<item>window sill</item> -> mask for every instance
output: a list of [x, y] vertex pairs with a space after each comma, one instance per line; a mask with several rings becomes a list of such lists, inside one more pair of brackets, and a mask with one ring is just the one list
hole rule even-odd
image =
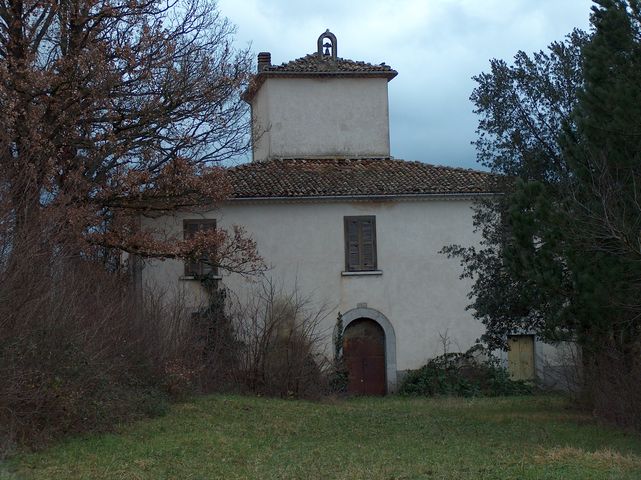
[[343, 271], [341, 272], [341, 276], [379, 276], [383, 274], [383, 271], [379, 270], [371, 270], [367, 271]]
[[[199, 277], [188, 275], [184, 275], [179, 277], [180, 282], [181, 281], [200, 281]], [[214, 280], [222, 280], [222, 276], [218, 275], [213, 275], [215, 276], [208, 277]]]

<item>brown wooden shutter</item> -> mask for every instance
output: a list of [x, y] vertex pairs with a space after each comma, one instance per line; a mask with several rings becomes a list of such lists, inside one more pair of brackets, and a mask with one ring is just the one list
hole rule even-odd
[[349, 271], [360, 269], [360, 260], [359, 225], [357, 217], [345, 217], [346, 250], [346, 269]]
[[360, 271], [375, 270], [377, 267], [376, 250], [376, 229], [374, 216], [349, 216], [344, 218], [346, 271]]
[[[192, 238], [198, 229], [198, 225], [197, 221], [184, 220], [183, 225], [183, 236], [185, 240]], [[198, 269], [199, 271], [198, 263], [200, 262], [194, 261], [190, 261], [186, 260], [185, 265], [184, 274], [187, 276], [193, 276], [199, 274]]]
[[192, 238], [197, 231], [198, 231], [199, 225], [196, 221], [185, 221], [184, 224], [184, 238], [187, 239]]
[[[203, 258], [200, 262], [200, 275], [217, 275], [218, 271], [216, 265], [211, 262], [216, 260], [213, 258]], [[200, 224], [200, 230], [216, 230], [216, 220], [211, 220]]]
[[375, 217], [371, 217], [367, 218], [363, 218], [360, 223], [361, 239], [361, 270], [375, 270], [376, 268], [375, 230]]
[[[198, 276], [212, 274], [217, 274], [217, 268], [209, 263], [206, 258], [199, 260], [185, 261], [185, 276]], [[211, 219], [201, 219], [197, 220], [184, 220], [183, 225], [183, 235], [185, 239], [192, 238], [196, 232], [216, 228], [216, 221]]]

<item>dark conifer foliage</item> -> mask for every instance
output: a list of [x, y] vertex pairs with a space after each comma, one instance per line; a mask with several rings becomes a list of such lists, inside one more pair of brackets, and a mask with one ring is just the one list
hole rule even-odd
[[525, 328], [548, 340], [577, 339], [587, 354], [613, 346], [620, 350], [638, 342], [641, 307], [641, 225], [640, 179], [641, 163], [641, 50], [639, 1], [599, 0], [593, 8], [591, 34], [575, 31], [562, 42], [554, 42], [547, 51], [529, 56], [519, 51], [512, 66], [498, 60], [491, 61], [491, 71], [475, 78], [478, 84], [471, 97], [481, 118], [476, 143], [480, 162], [494, 171], [507, 175], [503, 197], [477, 206], [476, 222], [484, 240], [480, 248], [446, 247], [443, 251], [461, 259], [465, 276], [475, 279], [471, 308], [488, 329], [485, 339], [493, 347], [505, 347], [505, 336]]
[[529, 187], [543, 200], [555, 197], [568, 177], [567, 165], [563, 158], [561, 142], [564, 125], [569, 124], [583, 76], [582, 71], [581, 50], [588, 40], [587, 33], [575, 30], [562, 41], [552, 43], [547, 50], [529, 55], [521, 51], [517, 53], [512, 65], [497, 59], [491, 60], [489, 72], [480, 74], [474, 78], [478, 84], [470, 97], [480, 118], [475, 144], [479, 162], [494, 172], [505, 175], [504, 196], [483, 201], [476, 204], [475, 225], [483, 239], [479, 247], [454, 245], [444, 248], [444, 253], [461, 259], [464, 276], [476, 280], [470, 296], [474, 315], [488, 327], [484, 339], [490, 347], [506, 348], [506, 335], [521, 329], [535, 330], [555, 339], [562, 337], [565, 333], [551, 326], [547, 312], [556, 308], [541, 291], [534, 288], [530, 277], [513, 263], [524, 260], [521, 254], [511, 255], [519, 238], [528, 238], [527, 232], [515, 233], [510, 218], [514, 213], [524, 185], [529, 182], [536, 182], [537, 187]]
[[494, 59], [490, 71], [475, 78], [478, 84], [471, 97], [480, 118], [476, 144], [480, 162], [494, 171], [507, 175], [503, 197], [477, 205], [476, 225], [483, 237], [481, 248], [446, 247], [443, 252], [461, 259], [465, 276], [475, 279], [471, 308], [488, 329], [484, 339], [490, 346], [506, 348], [506, 335], [525, 330], [536, 333], [545, 340], [575, 340], [581, 348], [585, 398], [598, 415], [641, 429], [641, 392], [636, 386], [641, 368], [641, 2], [634, 0], [596, 0], [592, 10], [590, 35], [575, 31], [562, 42], [553, 43], [548, 51], [529, 56], [519, 51], [512, 66]]

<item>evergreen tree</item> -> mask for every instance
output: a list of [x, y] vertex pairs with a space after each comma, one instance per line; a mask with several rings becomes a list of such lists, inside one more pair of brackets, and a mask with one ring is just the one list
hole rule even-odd
[[637, 343], [640, 335], [638, 317], [641, 312], [641, 189], [641, 63], [641, 3], [635, 0], [597, 0], [591, 18], [595, 31], [591, 41], [584, 49], [584, 81], [573, 116], [574, 129], [568, 129], [564, 145], [564, 153], [574, 175], [569, 203], [572, 220], [567, 233], [571, 238], [582, 282], [579, 290], [584, 326], [589, 334], [583, 341], [595, 351], [607, 346], [622, 351]]
[[513, 66], [494, 60], [491, 73], [476, 78], [479, 85], [472, 96], [480, 115], [478, 149], [480, 162], [507, 177], [504, 196], [476, 207], [476, 224], [482, 235], [481, 249], [447, 246], [445, 253], [461, 258], [465, 276], [475, 279], [471, 308], [486, 327], [485, 341], [492, 347], [505, 347], [506, 335], [527, 329], [547, 340], [575, 340], [583, 353], [584, 398], [598, 415], [641, 430], [641, 390], [637, 386], [641, 368], [641, 2], [637, 0], [596, 0], [591, 14], [592, 32], [589, 36], [576, 32], [561, 43], [552, 44], [549, 54], [540, 53], [532, 57], [519, 53]]
[[474, 221], [482, 237], [481, 248], [447, 246], [444, 253], [461, 258], [464, 276], [474, 279], [471, 308], [486, 327], [485, 342], [491, 347], [506, 348], [507, 335], [528, 330], [547, 340], [573, 340], [582, 348], [584, 399], [600, 417], [641, 430], [641, 388], [637, 387], [641, 371], [641, 2], [637, 0], [595, 0], [592, 10], [590, 36], [575, 31], [562, 43], [552, 43], [547, 54], [541, 52], [531, 57], [519, 52], [512, 67], [494, 59], [491, 72], [475, 77], [479, 85], [471, 96], [481, 117], [476, 144], [480, 162], [506, 178], [504, 196], [478, 205]]
[[539, 294], [528, 297], [540, 300], [530, 306], [543, 315], [543, 332], [548, 338], [565, 334], [579, 342], [586, 357], [594, 359], [608, 350], [623, 352], [636, 343], [639, 336], [638, 316], [641, 296], [639, 258], [639, 237], [641, 217], [638, 200], [639, 196], [641, 103], [641, 47], [639, 43], [638, 3], [619, 0], [598, 0], [591, 18], [595, 33], [583, 49], [583, 84], [577, 91], [577, 103], [560, 136], [561, 153], [569, 175], [556, 184], [527, 182], [519, 183], [511, 201], [509, 219], [513, 240], [506, 252], [506, 261], [514, 274], [527, 281], [529, 288]]
[[[464, 276], [475, 280], [470, 296], [472, 313], [487, 327], [483, 339], [491, 348], [506, 348], [507, 335], [524, 330], [535, 331], [551, 341], [568, 337], [568, 331], [554, 327], [550, 317], [563, 302], [534, 287], [534, 279], [524, 269], [535, 260], [530, 256], [536, 252], [548, 252], [551, 247], [549, 240], [542, 251], [531, 242], [543, 219], [531, 215], [530, 203], [548, 204], [558, 197], [569, 177], [568, 166], [563, 155], [561, 141], [563, 126], [569, 124], [583, 77], [581, 57], [581, 50], [590, 37], [576, 29], [564, 41], [552, 43], [547, 50], [530, 55], [518, 51], [512, 66], [501, 60], [491, 60], [491, 71], [474, 77], [478, 85], [470, 97], [480, 118], [476, 145], [479, 162], [504, 178], [502, 196], [479, 202], [475, 208], [474, 223], [482, 238], [480, 247], [450, 246], [443, 248], [444, 253], [460, 258]], [[555, 275], [556, 288], [569, 282], [562, 267]], [[535, 211], [545, 215], [551, 211], [549, 206]], [[519, 226], [518, 212], [524, 212]]]

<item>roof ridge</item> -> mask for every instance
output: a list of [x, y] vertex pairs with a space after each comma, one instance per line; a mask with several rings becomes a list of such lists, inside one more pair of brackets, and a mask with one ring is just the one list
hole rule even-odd
[[435, 164], [421, 161], [417, 160], [409, 160], [397, 159], [406, 162], [418, 163], [424, 165], [436, 168], [452, 170], [466, 172], [473, 172], [492, 175], [500, 175], [493, 172], [467, 167], [454, 166], [448, 165]]
[[233, 166], [226, 168], [229, 170], [234, 170], [240, 168], [256, 168], [268, 168], [270, 163], [276, 162], [280, 163], [291, 162], [302, 163], [300, 162], [317, 163], [328, 163], [332, 162], [337, 163], [343, 163], [366, 162], [375, 164], [380, 162], [381, 165], [390, 162], [407, 165], [415, 165], [421, 168], [431, 168], [441, 170], [449, 170], [454, 172], [469, 173], [476, 173], [496, 177], [501, 175], [492, 172], [470, 168], [429, 163], [416, 160], [408, 160], [390, 157], [317, 157], [313, 158], [305, 157], [279, 157], [257, 162], [249, 162]]
[[[301, 57], [276, 65], [271, 65], [264, 68], [263, 72], [278, 72], [295, 71], [299, 72], [303, 71], [313, 73], [310, 63], [318, 64], [342, 66], [353, 65], [357, 66], [368, 67], [368, 69], [360, 71], [355, 69], [353, 73], [380, 72], [390, 73], [395, 72], [391, 66], [387, 65], [383, 62], [379, 64], [368, 62], [361, 60], [354, 60], [342, 57], [335, 57], [318, 55], [318, 53], [310, 53]], [[309, 70], [300, 70], [304, 67], [309, 67]], [[339, 68], [337, 71], [346, 71]], [[300, 65], [305, 63], [307, 65]]]

